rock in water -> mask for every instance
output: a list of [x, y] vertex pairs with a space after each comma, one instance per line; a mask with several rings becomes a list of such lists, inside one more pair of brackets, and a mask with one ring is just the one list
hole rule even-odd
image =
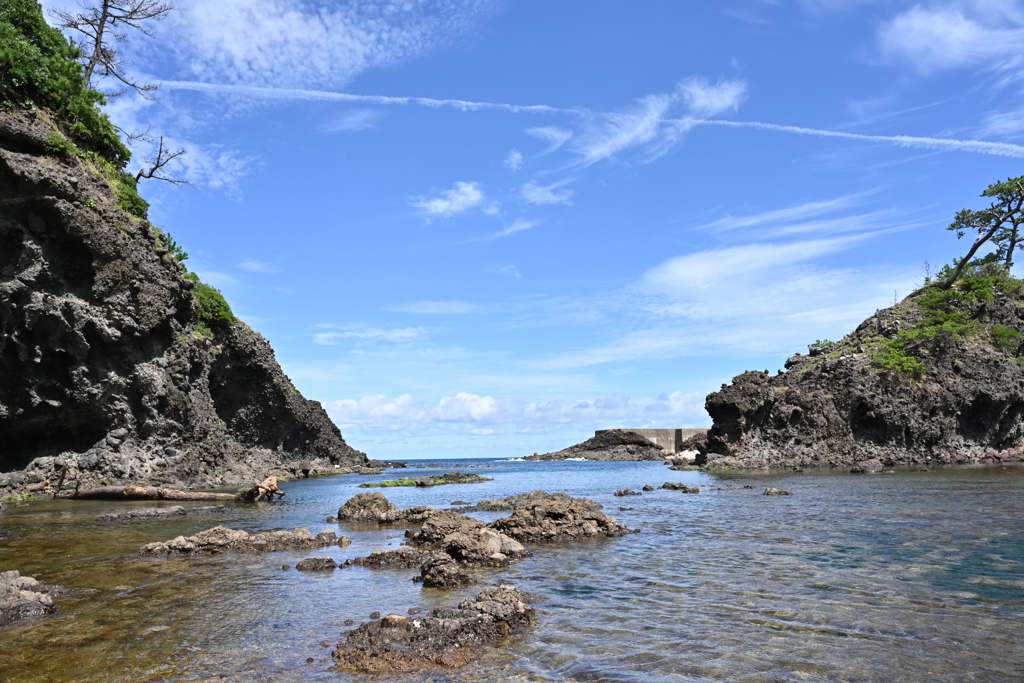
[[[811, 466], [856, 468], [863, 472], [877, 471], [879, 462], [887, 466], [933, 463], [1004, 462], [1022, 459], [1021, 445], [1024, 441], [1024, 368], [1018, 364], [1024, 321], [1018, 314], [1024, 302], [1020, 281], [1003, 276], [976, 279], [969, 287], [944, 295], [932, 286], [916, 291], [898, 305], [877, 312], [838, 343], [812, 349], [810, 355], [796, 354], [785, 363], [788, 372], [774, 376], [758, 371], [745, 372], [706, 399], [706, 408], [715, 423], [701, 445], [697, 463], [706, 467], [795, 468]], [[901, 341], [905, 332], [921, 335], [911, 348], [921, 373], [886, 367], [885, 351]], [[957, 316], [966, 321], [961, 337], [928, 328], [930, 316]], [[950, 303], [934, 304], [946, 296]]]
[[179, 536], [166, 542], [156, 542], [145, 545], [139, 551], [139, 555], [152, 557], [182, 555], [203, 555], [229, 553], [260, 553], [287, 550], [300, 550], [317, 549], [341, 544], [347, 538], [338, 539], [333, 530], [325, 530], [314, 536], [306, 528], [298, 528], [292, 531], [269, 531], [253, 533], [218, 526], [188, 537]]
[[331, 571], [337, 568], [337, 564], [334, 559], [328, 556], [317, 556], [303, 559], [296, 564], [295, 568], [300, 571], [308, 572], [319, 571]]
[[378, 621], [365, 623], [346, 634], [346, 640], [331, 654], [338, 668], [379, 675], [394, 674], [423, 669], [455, 669], [467, 664], [479, 655], [482, 647], [495, 645], [507, 636], [524, 630], [533, 620], [534, 610], [525, 595], [510, 585], [487, 589], [453, 608], [435, 609], [425, 616], [386, 615]]
[[634, 432], [616, 429], [603, 432], [581, 443], [557, 452], [529, 455], [523, 460], [540, 460], [544, 461], [563, 460], [571, 458], [583, 458], [588, 460], [619, 461], [664, 460], [666, 456], [664, 449], [646, 438]]
[[22, 620], [49, 615], [57, 611], [50, 594], [62, 594], [65, 590], [58, 586], [50, 585], [30, 577], [21, 576], [18, 571], [8, 571], [0, 573], [0, 628]]
[[162, 235], [151, 223], [125, 213], [109, 183], [76, 158], [57, 158], [46, 150], [51, 127], [31, 110], [0, 111], [0, 362], [0, 493], [52, 478], [68, 463], [71, 474], [64, 488], [140, 483], [182, 488], [256, 482], [271, 474], [294, 475], [300, 462], [320, 472], [364, 464], [366, 456], [348, 446], [319, 403], [303, 399], [283, 373], [268, 342], [242, 322], [200, 324], [195, 285], [167, 249]]

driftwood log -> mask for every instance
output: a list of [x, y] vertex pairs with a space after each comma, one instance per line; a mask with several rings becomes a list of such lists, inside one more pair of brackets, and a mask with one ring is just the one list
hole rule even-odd
[[82, 499], [129, 500], [241, 500], [240, 495], [224, 493], [192, 492], [146, 486], [106, 486], [94, 488], [77, 490], [61, 498]]
[[284, 498], [285, 492], [278, 488], [277, 481], [277, 477], [272, 475], [268, 477], [262, 482], [254, 484], [252, 488], [243, 491], [239, 493], [239, 499], [249, 501], [273, 500], [275, 495]]

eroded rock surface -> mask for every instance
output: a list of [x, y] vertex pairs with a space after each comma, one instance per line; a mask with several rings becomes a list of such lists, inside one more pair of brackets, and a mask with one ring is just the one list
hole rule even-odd
[[[917, 302], [925, 290], [919, 290], [897, 305], [877, 312], [839, 342], [812, 350], [810, 355], [797, 354], [785, 362], [787, 371], [776, 376], [757, 371], [745, 372], [706, 398], [706, 409], [714, 421], [697, 463], [707, 467], [775, 468], [826, 467], [861, 467], [858, 463], [876, 461], [886, 465], [918, 466], [929, 463], [997, 463], [1024, 459], [1024, 370], [1015, 359], [1023, 354], [1020, 342], [1010, 337], [1024, 332], [1024, 293], [997, 285], [991, 300], [965, 298], [954, 309], [973, 325], [973, 332], [959, 338], [944, 334], [921, 338], [913, 347], [925, 370], [919, 378], [883, 367], [876, 355], [883, 342], [922, 324], [926, 314]], [[1001, 329], [1006, 341], [999, 345], [992, 330]]]
[[696, 494], [700, 493], [700, 489], [696, 486], [691, 487], [682, 483], [674, 482], [665, 482], [661, 488], [667, 490], [677, 491], [689, 494]]
[[318, 473], [365, 464], [366, 456], [348, 446], [319, 403], [304, 399], [283, 373], [267, 340], [242, 323], [221, 326], [209, 338], [197, 333], [197, 303], [192, 282], [168, 252], [156, 227], [121, 210], [110, 186], [77, 159], [47, 156], [45, 142], [50, 125], [30, 111], [0, 111], [0, 445], [0, 496], [48, 479], [56, 480], [65, 463], [70, 469], [64, 488], [144, 483], [178, 489], [250, 483], [271, 474], [294, 475], [301, 460]]
[[667, 456], [664, 449], [641, 435], [625, 430], [608, 430], [581, 443], [556, 452], [527, 456], [524, 460], [539, 460], [543, 461], [562, 460], [573, 458], [583, 458], [589, 460], [618, 461], [662, 460]]
[[40, 617], [55, 613], [57, 609], [53, 602], [51, 595], [64, 593], [64, 589], [58, 586], [47, 584], [32, 577], [23, 576], [17, 571], [0, 572], [0, 628], [25, 619]]
[[333, 530], [327, 529], [314, 536], [306, 528], [298, 528], [292, 531], [266, 531], [251, 534], [242, 530], [234, 530], [222, 526], [218, 526], [188, 537], [179, 536], [172, 540], [147, 544], [140, 549], [139, 554], [145, 556], [189, 555], [232, 553], [260, 553], [287, 550], [303, 550], [324, 548], [334, 545], [345, 546], [347, 537], [338, 538]]
[[582, 498], [574, 498], [563, 492], [553, 494], [540, 490], [536, 490], [531, 492], [510, 496], [504, 498], [484, 500], [474, 505], [457, 508], [456, 511], [462, 513], [488, 511], [510, 511], [528, 504], [540, 501], [557, 501], [565, 503], [574, 503], [585, 506], [589, 509], [600, 510], [602, 505], [593, 500]]
[[498, 644], [503, 638], [523, 631], [532, 622], [534, 611], [526, 596], [511, 585], [485, 589], [475, 597], [463, 601], [457, 607], [433, 610], [426, 616], [387, 615], [378, 621], [365, 623], [346, 634], [346, 640], [333, 651], [332, 657], [339, 668], [370, 674], [395, 674], [429, 668], [455, 669], [464, 666], [478, 656], [481, 648]]
[[495, 521], [488, 527], [522, 543], [561, 542], [600, 537], [616, 537], [638, 532], [628, 528], [602, 512], [592, 509], [584, 503], [585, 499], [574, 499], [568, 503], [555, 500], [530, 503], [514, 510], [512, 515]]
[[131, 509], [122, 512], [108, 513], [98, 516], [96, 520], [98, 523], [107, 524], [140, 521], [154, 521], [187, 517], [223, 516], [238, 512], [238, 509], [224, 506], [211, 506], [189, 507], [174, 505], [176, 506]]

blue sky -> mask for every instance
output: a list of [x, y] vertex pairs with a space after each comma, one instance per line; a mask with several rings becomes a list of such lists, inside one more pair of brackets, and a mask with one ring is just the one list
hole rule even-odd
[[143, 181], [153, 218], [191, 254], [187, 265], [222, 290], [238, 315], [269, 339], [286, 371], [306, 397], [321, 401], [351, 444], [378, 458], [519, 456], [563, 448], [609, 426], [708, 426], [703, 397], [746, 369], [775, 369], [815, 339], [837, 338], [920, 283], [926, 261], [939, 266], [967, 249], [944, 229], [959, 208], [982, 206], [979, 194], [990, 182], [1024, 173], [1024, 1], [847, 0], [680, 2], [417, 0], [406, 2], [287, 2], [283, 0], [177, 0], [178, 10], [157, 26], [157, 37], [128, 44], [135, 72], [163, 85], [151, 102], [125, 95], [107, 109], [126, 128], [148, 125], [189, 152], [178, 172], [200, 191]]

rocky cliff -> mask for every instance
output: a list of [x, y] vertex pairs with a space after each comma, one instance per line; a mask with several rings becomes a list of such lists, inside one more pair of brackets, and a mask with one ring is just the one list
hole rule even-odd
[[43, 112], [16, 109], [0, 112], [0, 492], [53, 477], [67, 462], [71, 471], [69, 484], [96, 485], [142, 482], [182, 487], [217, 486], [306, 470], [329, 471], [365, 464], [366, 456], [348, 446], [319, 403], [303, 399], [280, 369], [268, 341], [239, 321], [209, 329], [197, 318], [196, 285], [167, 250], [161, 233], [148, 222], [125, 212], [107, 178], [81, 157], [54, 155], [54, 131]]
[[840, 342], [812, 347], [810, 355], [794, 355], [776, 377], [759, 371], [746, 372], [707, 397], [706, 408], [714, 422], [697, 462], [709, 467], [845, 467], [874, 458], [888, 465], [991, 462], [1019, 460], [1024, 437], [1024, 376], [1021, 339], [1024, 331], [1024, 297], [1020, 281], [991, 271], [965, 279], [948, 292], [933, 285], [920, 289], [896, 306], [876, 312]]

